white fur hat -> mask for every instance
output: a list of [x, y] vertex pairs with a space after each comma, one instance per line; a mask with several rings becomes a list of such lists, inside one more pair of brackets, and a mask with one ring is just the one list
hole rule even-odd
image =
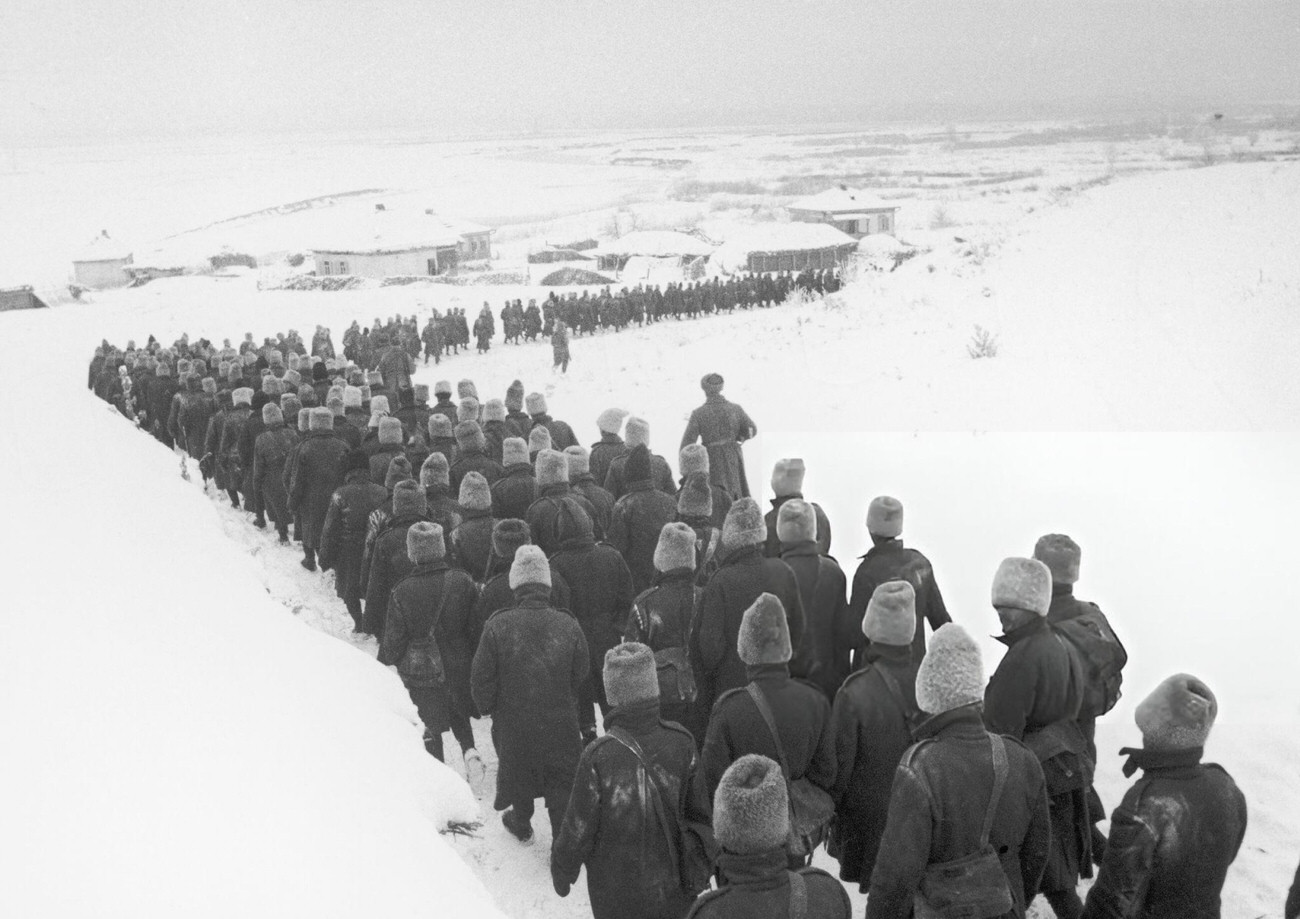
[[628, 447], [634, 447], [638, 445], [644, 445], [649, 449], [650, 429], [648, 421], [636, 416], [629, 416], [626, 422], [624, 436], [625, 441]]
[[928, 714], [939, 714], [962, 706], [983, 702], [984, 677], [981, 653], [977, 645], [960, 625], [949, 622], [940, 627], [933, 635], [918, 671], [915, 685], [917, 702], [920, 709]]
[[507, 466], [519, 464], [527, 464], [530, 460], [527, 442], [523, 438], [515, 437], [506, 437], [502, 442], [502, 465]]
[[526, 408], [529, 415], [543, 414], [547, 412], [547, 403], [544, 395], [540, 393], [535, 392], [527, 395], [526, 400]]
[[917, 625], [915, 607], [915, 592], [911, 584], [903, 579], [884, 582], [876, 587], [869, 601], [862, 623], [863, 634], [872, 642], [886, 645], [907, 646], [912, 643]]
[[569, 476], [571, 481], [580, 476], [589, 474], [590, 468], [590, 453], [587, 448], [579, 445], [568, 446], [563, 452], [568, 459]]
[[1012, 608], [1034, 613], [1041, 617], [1046, 616], [1051, 603], [1052, 589], [1052, 580], [1050, 571], [1044, 563], [1035, 559], [1013, 557], [1004, 559], [996, 572], [992, 588], [992, 605], [996, 608]]
[[515, 589], [524, 584], [543, 584], [550, 588], [552, 581], [549, 563], [541, 548], [532, 544], [520, 546], [516, 549], [508, 580], [510, 588]]
[[897, 499], [887, 496], [881, 496], [872, 500], [869, 506], [866, 522], [867, 527], [870, 534], [884, 538], [896, 538], [902, 534], [904, 516], [903, 505]]
[[681, 568], [688, 568], [694, 570], [696, 562], [696, 536], [694, 530], [685, 523], [673, 522], [664, 525], [659, 535], [653, 558], [655, 569], [661, 573]]
[[798, 457], [789, 459], [779, 459], [774, 466], [771, 481], [771, 486], [775, 497], [784, 497], [801, 493], [806, 470], [804, 461]]
[[568, 484], [569, 478], [567, 457], [564, 453], [550, 449], [545, 449], [538, 454], [536, 462], [535, 473], [537, 484], [539, 488], [560, 484]]
[[782, 503], [778, 511], [776, 528], [779, 541], [784, 544], [815, 540], [817, 535], [817, 521], [815, 511], [811, 504], [801, 499], [792, 498]]
[[773, 594], [764, 591], [744, 613], [737, 638], [738, 656], [747, 665], [788, 663], [793, 653], [785, 610], [780, 599]]
[[600, 413], [597, 419], [598, 429], [602, 432], [617, 435], [622, 426], [624, 418], [628, 417], [629, 411], [619, 408], [609, 408]]

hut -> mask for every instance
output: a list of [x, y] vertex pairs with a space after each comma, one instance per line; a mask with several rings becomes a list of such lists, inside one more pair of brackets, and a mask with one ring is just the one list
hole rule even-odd
[[632, 231], [617, 240], [603, 245], [594, 250], [601, 271], [621, 271], [633, 257], [662, 260], [675, 264], [678, 269], [682, 269], [709, 257], [715, 248], [691, 233], [669, 230]]
[[391, 211], [379, 204], [372, 213], [360, 219], [348, 220], [311, 247], [317, 275], [348, 275], [373, 278], [444, 274], [466, 261], [487, 260], [490, 256], [490, 228], [466, 222], [450, 222], [439, 217], [432, 211]]
[[17, 287], [0, 288], [0, 312], [39, 308], [48, 308], [46, 304], [36, 295], [32, 287], [24, 285]]
[[84, 288], [101, 289], [125, 286], [131, 281], [126, 267], [133, 263], [133, 254], [129, 248], [113, 240], [105, 229], [87, 245], [73, 260], [74, 281], [77, 285]]
[[730, 272], [742, 271], [769, 272], [840, 267], [858, 245], [858, 240], [834, 227], [818, 223], [789, 222], [757, 224], [739, 231], [728, 238], [714, 254], [713, 263], [722, 270]]
[[827, 224], [855, 238], [873, 234], [894, 234], [896, 226], [896, 214], [898, 207], [868, 193], [842, 186], [799, 199], [786, 207], [793, 221]]

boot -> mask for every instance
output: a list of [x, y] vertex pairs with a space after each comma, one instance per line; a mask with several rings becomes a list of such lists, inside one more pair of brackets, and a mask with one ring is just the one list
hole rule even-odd
[[316, 571], [317, 569], [314, 550], [310, 548], [304, 548], [304, 557], [300, 563], [307, 571]]
[[516, 817], [513, 808], [509, 808], [502, 813], [502, 823], [512, 835], [522, 843], [530, 843], [533, 838], [533, 831], [529, 820]]
[[265, 529], [267, 525], [267, 522], [264, 514], [259, 512], [255, 516], [253, 523], [254, 526], [259, 529]]

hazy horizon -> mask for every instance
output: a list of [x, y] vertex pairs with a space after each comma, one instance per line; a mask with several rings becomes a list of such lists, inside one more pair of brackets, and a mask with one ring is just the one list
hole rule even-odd
[[81, 5], [63, 0], [10, 0], [0, 12], [0, 31], [9, 39], [0, 70], [0, 145], [17, 146], [231, 134], [414, 132], [433, 138], [604, 130], [662, 130], [902, 121], [1021, 120], [1221, 111], [1300, 102], [1300, 3], [1012, 3], [962, 4], [905, 0], [887, 5], [836, 0], [721, 2], [703, 6], [679, 0], [605, 5], [574, 0], [492, 7], [397, 0], [369, 5], [330, 0], [141, 0]]

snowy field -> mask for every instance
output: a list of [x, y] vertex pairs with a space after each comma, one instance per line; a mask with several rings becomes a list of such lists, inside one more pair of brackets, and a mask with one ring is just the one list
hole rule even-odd
[[[570, 373], [555, 375], [547, 346], [501, 347], [420, 370], [417, 381], [471, 377], [483, 394], [500, 395], [517, 376], [590, 444], [599, 411], [616, 404], [650, 419], [653, 447], [671, 460], [704, 373], [718, 370], [762, 431], [745, 450], [752, 488], [763, 499], [774, 459], [802, 455], [809, 469], [805, 492], [831, 516], [835, 554], [849, 572], [868, 545], [862, 518], [872, 495], [893, 493], [907, 505], [906, 539], [931, 557], [952, 615], [979, 636], [998, 631], [987, 593], [996, 564], [1050, 530], [1071, 533], [1085, 549], [1079, 594], [1102, 605], [1129, 647], [1125, 698], [1099, 729], [1098, 790], [1112, 807], [1126, 786], [1115, 751], [1138, 740], [1131, 707], [1167, 673], [1196, 672], [1219, 694], [1221, 715], [1206, 756], [1231, 770], [1251, 804], [1251, 826], [1225, 891], [1225, 917], [1278, 916], [1300, 850], [1299, 703], [1291, 681], [1300, 593], [1293, 576], [1300, 497], [1300, 388], [1292, 368], [1300, 341], [1300, 270], [1292, 226], [1300, 205], [1300, 162], [1242, 162], [1192, 169], [1158, 141], [1063, 141], [1036, 151], [1044, 175], [1016, 180], [1016, 194], [981, 196], [975, 184], [908, 198], [900, 234], [928, 250], [890, 274], [866, 274], [833, 300], [574, 340]], [[12, 523], [2, 540], [14, 595], [1, 675], [4, 735], [14, 739], [3, 810], [13, 843], [0, 871], [0, 913], [16, 915], [489, 915], [571, 917], [589, 915], [582, 883], [563, 901], [550, 890], [545, 819], [532, 847], [520, 850], [482, 798], [424, 754], [414, 712], [395, 674], [374, 664], [374, 641], [355, 641], [329, 582], [178, 474], [177, 459], [110, 413], [84, 389], [85, 364], [99, 339], [256, 336], [329, 324], [337, 344], [349, 320], [545, 295], [539, 288], [382, 288], [330, 294], [259, 291], [251, 276], [174, 278], [41, 312], [0, 315], [0, 364], [58, 420], [38, 439], [39, 410], [19, 393], [0, 401], [1, 459]], [[282, 150], [249, 159], [246, 196], [235, 201], [211, 178], [229, 174], [229, 153], [195, 177], [137, 196], [155, 170], [177, 170], [191, 153], [158, 151], [129, 182], [95, 193], [107, 166], [77, 162], [84, 216], [130, 214], [147, 240], [321, 192], [337, 163], [318, 148], [289, 184]], [[611, 165], [608, 148], [646, 157], [655, 143], [596, 137], [591, 146], [526, 152], [551, 172], [553, 201], [517, 199], [518, 244], [526, 246], [540, 214], [571, 238], [618, 215], [702, 211], [738, 220], [744, 209], [674, 201], [619, 204], [632, 169], [644, 194], [663, 182], [661, 166]], [[805, 156], [807, 136], [693, 139], [699, 181], [722, 181], [729, 149], [757, 182], [773, 182], [773, 155], [811, 176], [828, 168], [827, 138]], [[938, 131], [926, 155], [908, 150], [908, 167], [953, 172], [1016, 167], [1001, 147], [962, 149]], [[351, 158], [344, 189], [388, 187], [383, 161]], [[510, 167], [525, 152], [503, 151], [498, 168], [465, 149], [462, 166], [537, 187]], [[976, 323], [998, 333], [998, 357], [972, 361], [964, 350]], [[250, 223], [270, 251], [284, 236], [270, 219]], [[203, 208], [179, 208], [175, 193], [209, 188]], [[449, 824], [485, 819], [473, 838], [438, 833]], [[936, 205], [946, 201], [956, 227], [930, 228]], [[1110, 160], [1119, 165], [1107, 183], [1084, 187]], [[992, 672], [1002, 646], [985, 637], [986, 671]], [[59, 205], [48, 227], [66, 226], [72, 205]], [[678, 158], [686, 142], [675, 138], [661, 155]], [[40, 180], [60, 202], [53, 169]], [[488, 754], [486, 721], [475, 727]]]

